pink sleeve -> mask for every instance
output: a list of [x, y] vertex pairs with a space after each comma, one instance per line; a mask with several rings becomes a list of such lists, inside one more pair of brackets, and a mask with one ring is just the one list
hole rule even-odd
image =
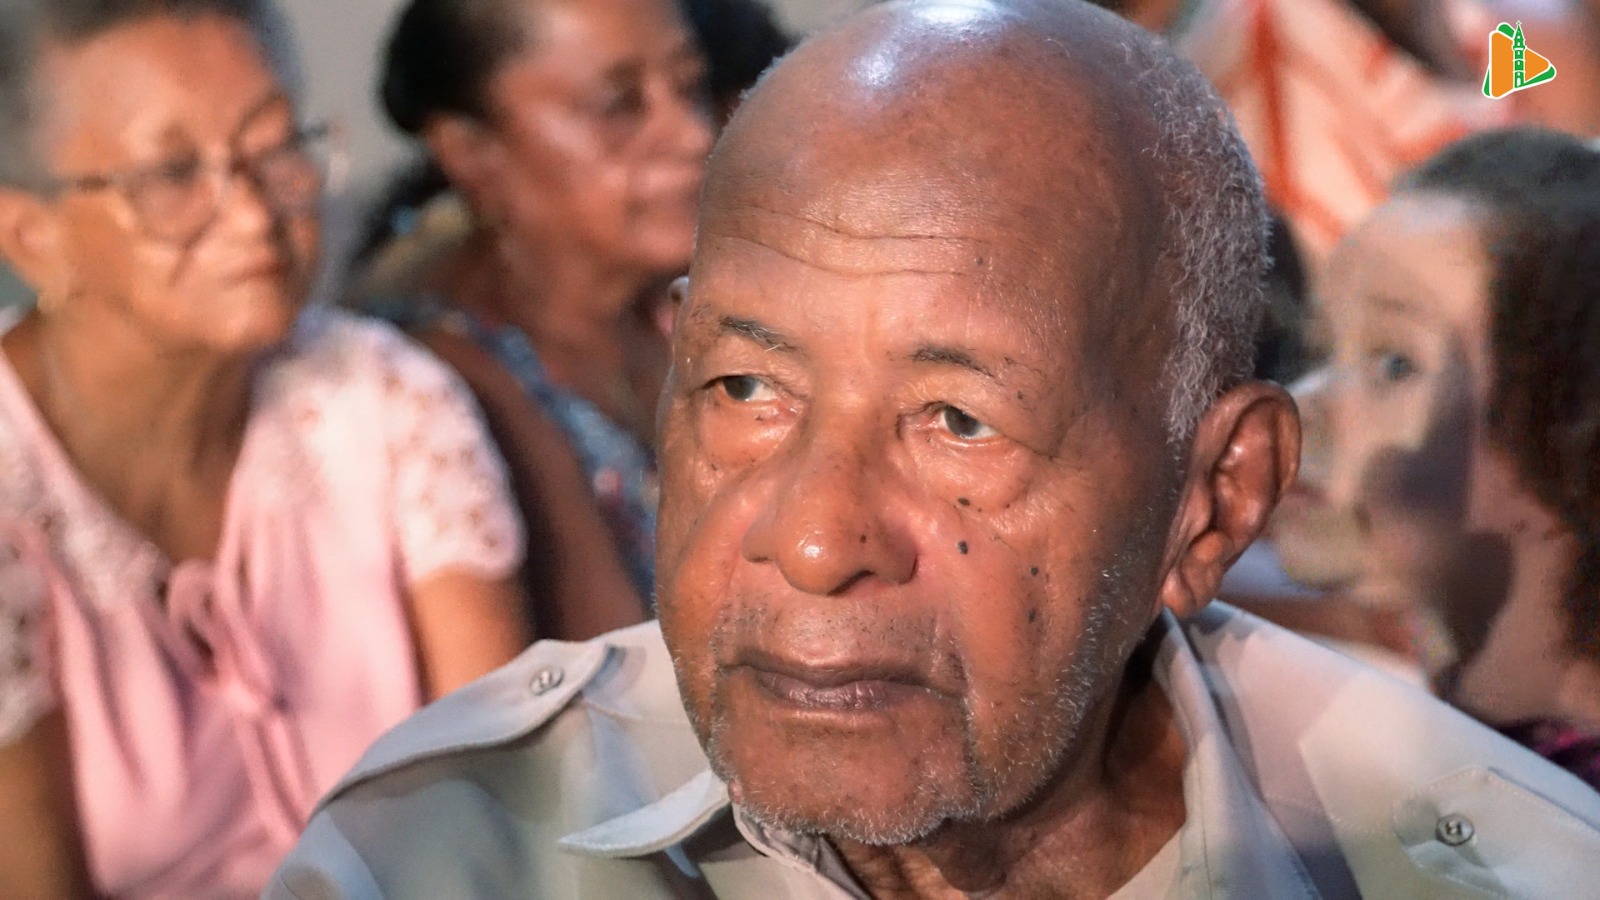
[[457, 567], [493, 580], [513, 575], [523, 560], [523, 529], [511, 495], [505, 466], [484, 425], [475, 401], [456, 374], [421, 348], [397, 336], [397, 344], [387, 356], [390, 369], [384, 381], [388, 443], [393, 476], [393, 510], [406, 584], [413, 584], [441, 570]]
[[24, 737], [39, 719], [57, 707], [57, 697], [51, 671], [47, 619], [47, 581], [42, 567], [43, 563], [20, 536], [0, 528], [0, 747], [9, 745]]

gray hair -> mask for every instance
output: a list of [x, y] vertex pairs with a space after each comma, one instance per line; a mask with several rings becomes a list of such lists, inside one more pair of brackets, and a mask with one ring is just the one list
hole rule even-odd
[[7, 148], [0, 156], [0, 185], [43, 191], [49, 184], [48, 170], [36, 142], [40, 112], [49, 103], [35, 77], [43, 50], [52, 44], [71, 45], [83, 43], [124, 25], [150, 18], [167, 16], [185, 19], [215, 14], [243, 23], [257, 40], [288, 91], [298, 93], [298, 61], [287, 21], [273, 0], [0, 0], [0, 146]]
[[1155, 144], [1146, 151], [1153, 157], [1166, 207], [1161, 265], [1171, 292], [1174, 318], [1172, 343], [1161, 374], [1168, 393], [1167, 426], [1173, 447], [1183, 448], [1210, 404], [1223, 392], [1247, 379], [1252, 372], [1256, 336], [1265, 307], [1264, 279], [1269, 263], [1268, 241], [1270, 222], [1259, 175], [1229, 112], [1203, 75], [1153, 40], [1149, 46], [1129, 48], [1138, 90], [1158, 131]]

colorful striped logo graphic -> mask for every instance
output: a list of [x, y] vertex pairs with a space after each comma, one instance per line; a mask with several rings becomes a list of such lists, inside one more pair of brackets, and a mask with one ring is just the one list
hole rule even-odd
[[1556, 76], [1556, 69], [1550, 60], [1527, 47], [1520, 21], [1514, 26], [1502, 22], [1489, 36], [1489, 66], [1484, 78], [1482, 90], [1486, 98], [1499, 99], [1511, 93], [1551, 81]]

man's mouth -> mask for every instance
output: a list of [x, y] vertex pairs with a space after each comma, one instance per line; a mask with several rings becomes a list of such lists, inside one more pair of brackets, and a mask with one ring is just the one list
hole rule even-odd
[[928, 689], [899, 682], [879, 679], [859, 679], [836, 685], [820, 686], [775, 673], [752, 670], [757, 683], [764, 693], [786, 704], [804, 709], [847, 712], [878, 710], [896, 705], [918, 696], [925, 696], [931, 693]]
[[797, 709], [824, 712], [864, 712], [884, 710], [917, 699], [942, 699], [943, 695], [916, 668], [896, 663], [850, 663], [821, 666], [799, 664], [762, 655], [760, 658], [744, 660], [734, 671], [745, 673], [761, 693], [780, 703]]

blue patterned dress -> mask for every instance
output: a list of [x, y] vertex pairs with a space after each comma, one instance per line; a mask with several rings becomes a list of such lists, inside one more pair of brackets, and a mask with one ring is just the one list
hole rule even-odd
[[411, 298], [402, 308], [383, 307], [380, 314], [410, 328], [428, 323], [446, 328], [468, 338], [496, 358], [514, 377], [527, 395], [563, 430], [572, 445], [630, 577], [641, 598], [652, 598], [654, 585], [654, 540], [659, 492], [659, 481], [654, 452], [586, 399], [553, 382], [531, 342], [520, 329], [508, 325], [496, 327], [439, 300]]

